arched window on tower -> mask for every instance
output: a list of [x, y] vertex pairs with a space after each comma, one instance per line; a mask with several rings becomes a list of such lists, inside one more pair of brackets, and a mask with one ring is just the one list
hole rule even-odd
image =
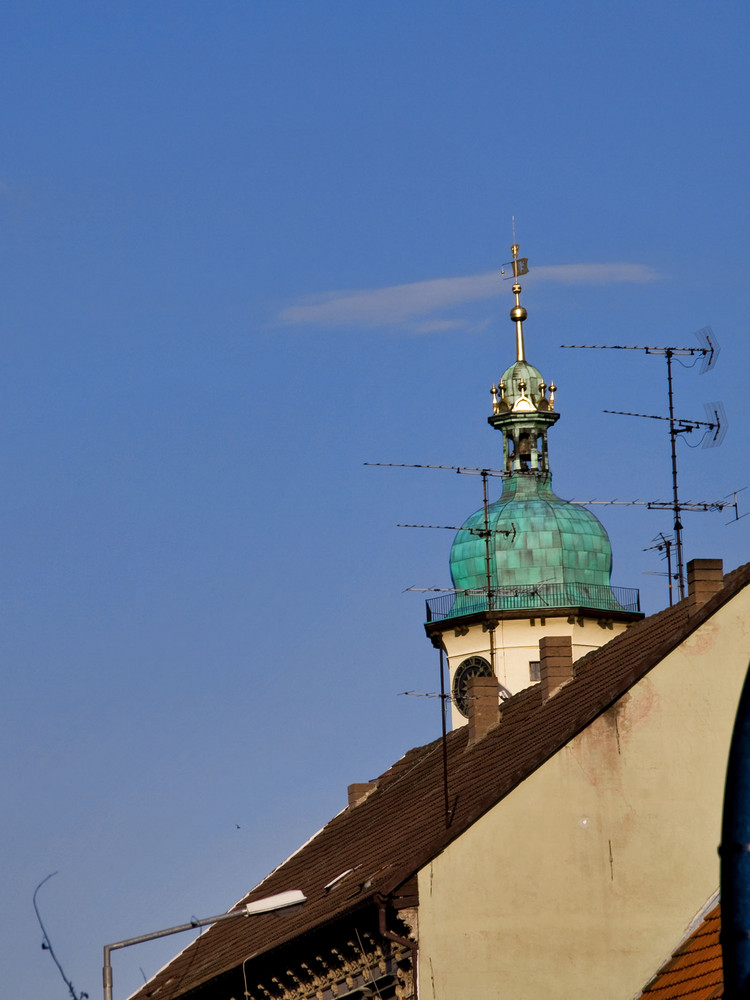
[[528, 431], [526, 430], [521, 432], [519, 439], [519, 447], [518, 447], [521, 471], [528, 471], [531, 465], [531, 439]]

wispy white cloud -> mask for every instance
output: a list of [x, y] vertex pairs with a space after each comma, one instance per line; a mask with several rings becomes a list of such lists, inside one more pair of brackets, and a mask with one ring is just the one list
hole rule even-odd
[[562, 283], [564, 284], [599, 285], [625, 283], [649, 283], [661, 279], [662, 275], [647, 265], [635, 263], [613, 263], [552, 265], [534, 268], [524, 280], [528, 283], [529, 279]]
[[[473, 276], [442, 278], [381, 288], [324, 293], [283, 309], [277, 318], [284, 324], [362, 327], [383, 326], [405, 328], [416, 333], [440, 332], [466, 326], [465, 322], [459, 318], [433, 315], [460, 306], [498, 297], [509, 289], [495, 271]], [[661, 276], [647, 265], [623, 263], [575, 264], [537, 267], [524, 278], [524, 283], [555, 282], [566, 284], [581, 284], [645, 283], [658, 280]]]
[[402, 325], [405, 321], [464, 303], [485, 300], [498, 295], [498, 276], [494, 273], [468, 277], [443, 278], [376, 289], [332, 292], [284, 309], [279, 316], [283, 323], [336, 325], [351, 324], [371, 326], [380, 325]]
[[411, 320], [410, 328], [416, 333], [427, 333], [444, 332], [459, 329], [465, 329], [466, 325], [465, 321], [461, 319], [452, 319], [435, 317], [421, 320]]

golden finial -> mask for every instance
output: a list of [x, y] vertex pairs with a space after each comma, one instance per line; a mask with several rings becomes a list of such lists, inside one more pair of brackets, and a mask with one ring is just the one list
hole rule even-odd
[[493, 414], [498, 414], [500, 411], [500, 407], [498, 397], [498, 391], [497, 387], [494, 383], [491, 387], [491, 396], [492, 402]]
[[510, 318], [516, 325], [517, 361], [521, 362], [525, 361], [525, 357], [523, 333], [523, 322], [527, 317], [527, 311], [520, 303], [521, 285], [517, 282], [518, 277], [528, 272], [527, 258], [518, 258], [519, 245], [515, 241], [511, 247], [513, 258], [511, 264], [515, 280], [512, 289], [515, 296], [515, 305], [510, 312]]
[[498, 405], [498, 412], [504, 412], [510, 409], [505, 397], [506, 389], [506, 383], [500, 379], [499, 386], [500, 397]]

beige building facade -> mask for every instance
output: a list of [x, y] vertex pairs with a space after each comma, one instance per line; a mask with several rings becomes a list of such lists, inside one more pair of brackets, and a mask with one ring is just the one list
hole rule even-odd
[[419, 873], [420, 998], [427, 1000], [458, 996], [471, 1000], [488, 997], [569, 998], [592, 995], [604, 1000], [635, 996], [717, 888], [719, 880], [718, 850], [725, 771], [734, 718], [750, 655], [750, 589], [746, 589], [675, 649], [663, 661]]

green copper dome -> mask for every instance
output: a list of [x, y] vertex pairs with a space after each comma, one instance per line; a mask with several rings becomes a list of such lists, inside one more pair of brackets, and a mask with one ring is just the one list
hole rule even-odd
[[503, 372], [500, 383], [503, 391], [503, 400], [511, 410], [520, 401], [527, 398], [532, 404], [529, 409], [536, 408], [535, 404], [540, 397], [540, 386], [545, 387], [544, 380], [539, 370], [524, 360], [517, 361]]
[[[555, 495], [551, 487], [551, 476], [547, 471], [510, 474], [504, 481], [502, 497], [488, 507], [490, 578], [494, 608], [515, 607], [520, 591], [524, 596], [524, 606], [556, 607], [584, 606], [607, 610], [621, 609], [610, 587], [612, 556], [608, 535], [599, 520], [583, 506], [565, 501]], [[451, 551], [450, 564], [453, 585], [458, 592], [451, 616], [469, 613], [477, 595], [462, 593], [468, 591], [487, 592], [487, 552], [484, 508], [470, 516], [456, 535]]]

